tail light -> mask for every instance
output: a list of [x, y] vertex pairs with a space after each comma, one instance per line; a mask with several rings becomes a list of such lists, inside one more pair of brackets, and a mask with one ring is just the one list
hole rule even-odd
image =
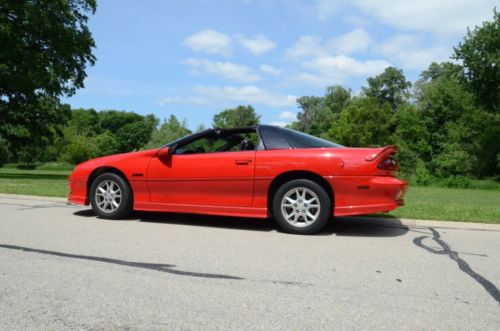
[[397, 171], [399, 167], [398, 168], [398, 163], [396, 159], [394, 157], [390, 156], [381, 161], [378, 165], [377, 168], [381, 170], [388, 171]]

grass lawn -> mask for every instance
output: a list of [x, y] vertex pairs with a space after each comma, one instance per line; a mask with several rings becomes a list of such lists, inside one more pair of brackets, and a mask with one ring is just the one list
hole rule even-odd
[[36, 170], [22, 170], [14, 168], [0, 168], [0, 193], [5, 193], [31, 195], [55, 197], [66, 197], [69, 191], [67, 178], [71, 171]]
[[406, 205], [395, 210], [388, 214], [400, 218], [458, 221], [469, 222], [492, 223], [500, 224], [500, 191], [496, 190], [463, 189], [451, 188], [427, 187], [419, 187], [411, 186], [405, 197]]
[[[405, 198], [406, 205], [384, 216], [415, 219], [441, 220], [490, 223], [500, 223], [500, 190], [463, 189], [431, 187], [421, 187], [411, 186]], [[68, 194], [67, 179], [70, 171], [37, 170], [21, 170], [13, 168], [0, 168], [0, 193], [22, 194], [57, 197], [64, 197]]]

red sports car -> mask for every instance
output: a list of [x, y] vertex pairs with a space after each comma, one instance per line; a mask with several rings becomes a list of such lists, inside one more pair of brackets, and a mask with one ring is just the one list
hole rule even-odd
[[213, 128], [178, 139], [158, 149], [108, 156], [91, 160], [78, 165], [69, 177], [70, 194], [68, 198], [72, 203], [91, 205], [97, 215], [104, 218], [123, 218], [133, 210], [191, 213], [263, 218], [274, 217], [284, 231], [301, 234], [311, 234], [320, 231], [332, 216], [345, 216], [390, 211], [402, 205], [407, 183], [395, 177], [398, 166], [395, 157], [397, 150], [395, 146], [379, 148], [348, 148], [323, 139], [285, 128], [263, 125], [228, 129]]

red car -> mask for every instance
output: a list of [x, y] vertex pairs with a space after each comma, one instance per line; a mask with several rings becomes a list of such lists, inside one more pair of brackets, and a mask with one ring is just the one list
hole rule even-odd
[[123, 218], [133, 210], [206, 214], [261, 218], [274, 217], [284, 231], [301, 234], [311, 234], [320, 231], [332, 216], [345, 216], [390, 211], [402, 205], [407, 183], [395, 177], [398, 166], [395, 157], [397, 150], [395, 146], [380, 148], [348, 148], [322, 139], [289, 129], [265, 125], [230, 129], [210, 129], [181, 138], [157, 149], [102, 157], [79, 164], [69, 178], [70, 193], [68, 198], [72, 203], [91, 205], [97, 215], [104, 218]]

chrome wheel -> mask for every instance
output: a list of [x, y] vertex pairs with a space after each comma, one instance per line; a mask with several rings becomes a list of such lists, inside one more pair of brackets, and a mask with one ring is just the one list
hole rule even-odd
[[302, 187], [296, 187], [286, 192], [281, 202], [281, 211], [284, 218], [288, 223], [295, 227], [304, 227], [308, 226], [316, 221], [320, 214], [320, 208], [321, 208], [318, 196], [315, 192], [308, 188]]
[[98, 209], [105, 213], [111, 213], [117, 210], [120, 206], [122, 199], [122, 194], [121, 190], [119, 186], [115, 181], [111, 180], [104, 180], [97, 186], [95, 194], [95, 199], [96, 205]]

